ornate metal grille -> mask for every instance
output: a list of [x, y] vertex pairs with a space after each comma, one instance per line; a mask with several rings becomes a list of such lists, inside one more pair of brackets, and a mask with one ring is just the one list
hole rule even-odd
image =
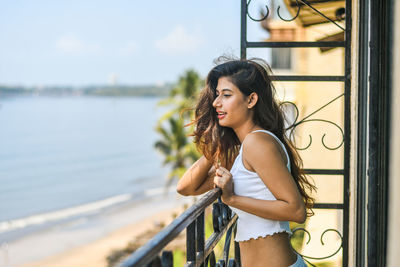
[[[322, 105], [299, 120], [299, 111], [295, 103], [287, 101], [282, 103], [284, 105], [292, 105], [297, 112], [294, 123], [288, 127], [288, 135], [292, 136], [294, 131], [299, 125], [303, 125], [310, 122], [321, 123], [321, 132], [326, 125], [336, 128], [342, 138], [334, 146], [326, 144], [325, 139], [326, 134], [322, 135], [321, 143], [325, 149], [334, 150], [343, 149], [343, 168], [337, 168], [333, 169], [325, 168], [312, 168], [305, 169], [306, 173], [310, 175], [330, 175], [334, 180], [338, 176], [343, 178], [343, 194], [342, 201], [337, 203], [316, 203], [314, 209], [339, 210], [343, 212], [341, 221], [342, 229], [325, 229], [320, 236], [320, 240], [321, 246], [325, 245], [324, 240], [325, 235], [330, 232], [335, 233], [340, 238], [340, 246], [328, 255], [302, 255], [307, 262], [314, 266], [316, 260], [328, 259], [336, 255], [342, 251], [342, 266], [348, 266], [348, 246], [349, 224], [349, 170], [350, 136], [350, 77], [351, 65], [350, 61], [351, 29], [351, 1], [303, 0], [285, 0], [287, 6], [293, 9], [292, 18], [288, 18], [281, 13], [281, 5], [275, 11], [273, 6], [265, 5], [265, 12], [258, 18], [249, 11], [251, 4], [251, 0], [241, 0], [241, 58], [246, 59], [248, 48], [318, 48], [322, 49], [340, 47], [344, 48], [344, 58], [343, 75], [276, 75], [272, 77], [274, 81], [285, 82], [339, 82], [343, 84], [344, 92]], [[247, 40], [247, 21], [262, 22], [268, 19], [272, 12], [276, 11], [277, 17], [282, 21], [287, 22], [301, 19], [304, 27], [312, 26], [312, 21], [309, 16], [302, 17], [303, 10], [308, 14], [313, 14], [319, 21], [333, 24], [340, 31], [339, 35], [344, 35], [344, 41], [332, 41], [327, 38], [323, 41], [272, 41], [256, 42]], [[315, 118], [323, 110], [336, 101], [343, 101], [344, 105], [343, 112], [343, 127], [332, 121], [322, 118]], [[311, 233], [306, 228], [297, 228], [293, 230], [294, 233], [300, 231], [307, 235], [308, 239], [305, 245], [306, 247], [311, 238]], [[309, 135], [309, 141], [307, 145], [297, 148], [300, 150], [305, 150], [309, 148], [313, 141], [312, 135]], [[340, 7], [335, 9], [329, 8], [327, 4], [341, 4], [345, 7]], [[324, 10], [318, 10], [318, 5], [324, 6]], [[344, 21], [345, 26], [339, 24], [338, 21]]]

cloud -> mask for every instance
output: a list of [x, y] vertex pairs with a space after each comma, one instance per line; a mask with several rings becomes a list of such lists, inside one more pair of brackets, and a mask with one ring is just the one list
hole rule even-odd
[[63, 52], [75, 54], [93, 52], [98, 52], [101, 50], [101, 46], [99, 44], [89, 43], [83, 41], [74, 35], [63, 35], [57, 40], [55, 45], [58, 50]]
[[137, 43], [134, 41], [130, 41], [128, 42], [120, 48], [120, 53], [127, 56], [132, 55], [137, 52], [139, 47]]
[[155, 46], [158, 50], [166, 54], [174, 54], [172, 55], [181, 54], [185, 54], [196, 51], [200, 47], [203, 42], [203, 38], [200, 34], [188, 33], [186, 29], [183, 26], [179, 25], [173, 29], [168, 35], [163, 38], [156, 41]]

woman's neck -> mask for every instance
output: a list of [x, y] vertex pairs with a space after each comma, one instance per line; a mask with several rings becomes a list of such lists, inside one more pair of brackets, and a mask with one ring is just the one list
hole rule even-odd
[[240, 141], [240, 143], [242, 143], [244, 139], [250, 132], [263, 129], [263, 128], [257, 125], [253, 122], [249, 122], [249, 123], [242, 124], [241, 126], [234, 129], [233, 129]]

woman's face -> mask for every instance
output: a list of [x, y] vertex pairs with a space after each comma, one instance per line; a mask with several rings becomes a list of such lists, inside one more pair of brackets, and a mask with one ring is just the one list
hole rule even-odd
[[220, 126], [229, 127], [234, 129], [238, 127], [247, 120], [249, 120], [251, 117], [250, 109], [248, 107], [248, 98], [226, 77], [222, 77], [218, 79], [218, 84], [216, 90], [216, 97], [213, 103], [213, 106], [216, 110], [217, 115]]

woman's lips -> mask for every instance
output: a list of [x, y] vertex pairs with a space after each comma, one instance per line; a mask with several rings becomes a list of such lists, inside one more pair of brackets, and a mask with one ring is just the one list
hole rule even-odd
[[226, 113], [221, 111], [217, 111], [217, 115], [218, 119], [223, 119], [226, 115]]
[[218, 114], [218, 117], [219, 119], [223, 119], [224, 118], [226, 114]]

